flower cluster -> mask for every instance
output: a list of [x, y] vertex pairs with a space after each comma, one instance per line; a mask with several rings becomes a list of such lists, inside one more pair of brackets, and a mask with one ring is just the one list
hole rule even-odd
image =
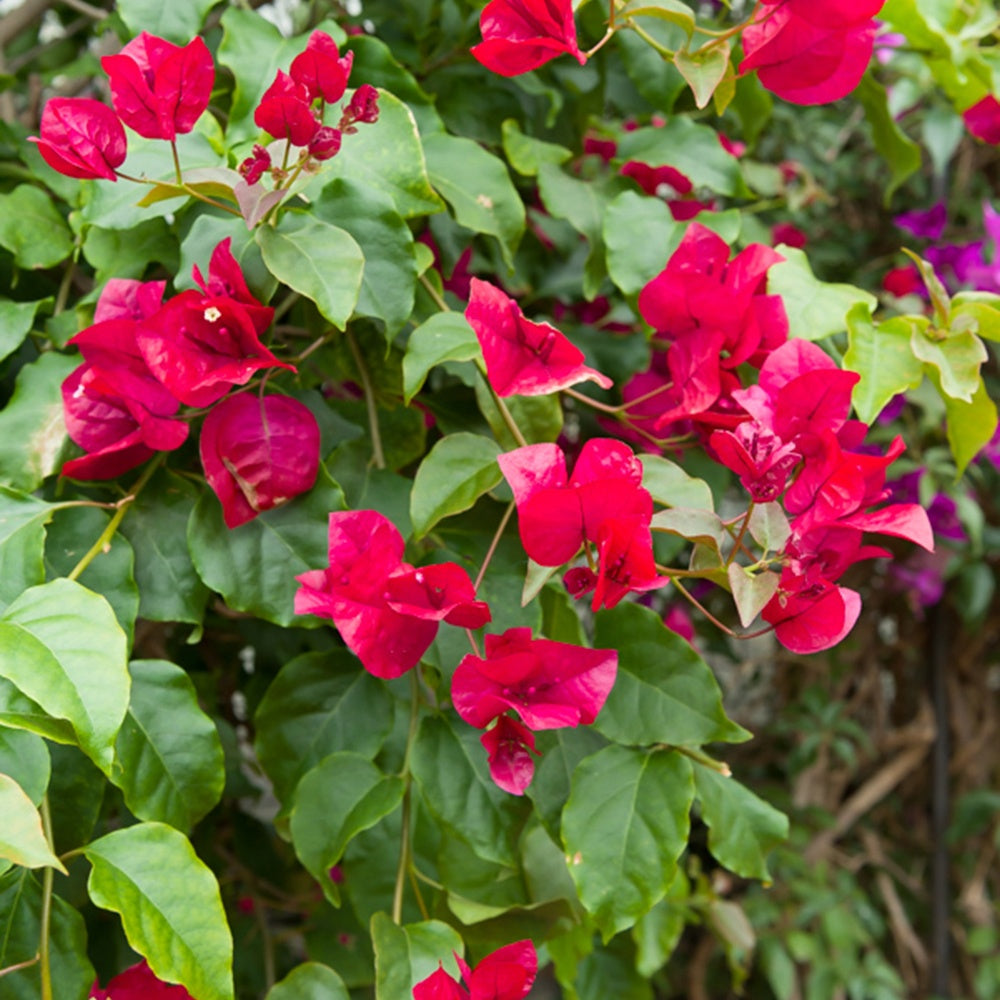
[[760, 0], [742, 34], [744, 57], [738, 69], [741, 74], [756, 70], [761, 84], [784, 100], [801, 105], [813, 105], [831, 102], [847, 95], [858, 85], [872, 57], [877, 26], [874, 20], [885, 0]]
[[227, 526], [234, 527], [312, 487], [318, 469], [320, 437], [315, 419], [306, 407], [290, 398], [227, 396], [232, 387], [245, 385], [258, 370], [295, 367], [278, 359], [260, 340], [274, 313], [252, 296], [226, 239], [213, 250], [207, 280], [196, 267], [195, 278], [200, 287], [163, 300], [165, 283], [113, 278], [102, 291], [92, 324], [70, 339], [85, 359], [63, 382], [64, 413], [69, 437], [87, 453], [64, 464], [62, 474], [77, 479], [111, 479], [149, 459], [156, 452], [176, 449], [188, 438], [189, 423], [179, 412], [182, 405], [199, 408], [211, 407], [201, 441], [201, 455], [208, 481], [221, 500]]
[[415, 985], [413, 989], [413, 1000], [522, 1000], [530, 991], [537, 974], [537, 954], [531, 940], [522, 940], [502, 947], [488, 955], [473, 969], [456, 953], [455, 958], [467, 987], [464, 987], [440, 967], [430, 976]]
[[471, 49], [472, 55], [489, 70], [505, 76], [514, 76], [533, 70], [561, 54], [571, 54], [583, 65], [587, 58], [578, 48], [572, 0], [491, 0], [481, 12], [479, 24], [484, 41]]

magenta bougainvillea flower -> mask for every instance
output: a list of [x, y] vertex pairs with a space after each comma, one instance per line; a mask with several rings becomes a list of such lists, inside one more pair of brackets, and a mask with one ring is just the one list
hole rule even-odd
[[440, 967], [430, 976], [415, 985], [413, 989], [413, 1000], [522, 1000], [530, 991], [537, 974], [537, 954], [531, 940], [522, 940], [502, 947], [488, 955], [473, 969], [456, 954], [455, 957], [468, 988], [464, 987]]
[[369, 124], [376, 122], [379, 116], [378, 100], [379, 96], [378, 90], [370, 84], [363, 84], [355, 90], [342, 115], [340, 126], [345, 132], [352, 133], [357, 130], [353, 127], [356, 123]]
[[487, 753], [491, 777], [497, 786], [510, 794], [522, 795], [533, 779], [535, 763], [531, 754], [541, 755], [539, 751], [535, 750], [535, 737], [531, 730], [509, 715], [501, 715], [496, 720], [495, 724], [482, 734], [480, 741]]
[[744, 57], [737, 71], [742, 75], [755, 70], [763, 86], [786, 101], [802, 105], [824, 104], [844, 97], [858, 85], [872, 57], [877, 26], [871, 15], [859, 16], [878, 4], [867, 2], [818, 3], [811, 0], [788, 0], [782, 3], [765, 1], [758, 4], [751, 21], [742, 33]]
[[514, 76], [533, 70], [561, 54], [568, 53], [584, 64], [587, 56], [578, 48], [572, 0], [491, 0], [480, 14], [480, 28], [484, 41], [471, 49], [471, 54], [489, 70], [505, 76]]
[[88, 1000], [194, 1000], [184, 987], [166, 983], [157, 978], [149, 967], [147, 961], [143, 961], [125, 970], [110, 981], [106, 989], [101, 989], [96, 980], [90, 992]]
[[499, 396], [522, 395], [544, 395], [564, 389], [583, 381], [593, 381], [603, 388], [611, 388], [612, 380], [583, 364], [584, 356], [566, 337], [549, 324], [533, 322], [525, 318], [516, 302], [493, 284], [474, 278], [470, 282], [470, 299], [465, 314], [480, 343], [490, 383]]
[[510, 710], [517, 712], [524, 724], [532, 730], [572, 727], [593, 722], [604, 703], [614, 683], [617, 669], [617, 653], [613, 650], [591, 649], [545, 639], [532, 639], [530, 628], [511, 628], [502, 635], [486, 635], [484, 659], [469, 653], [460, 662], [452, 679], [452, 700], [458, 714], [473, 727], [484, 728], [499, 716]]
[[948, 221], [947, 207], [945, 201], [939, 201], [926, 209], [917, 209], [901, 213], [893, 217], [893, 222], [899, 227], [919, 238], [937, 240], [942, 236]]
[[560, 566], [574, 557], [585, 541], [597, 542], [599, 529], [606, 519], [621, 517], [640, 517], [648, 526], [652, 513], [652, 497], [642, 486], [642, 465], [627, 445], [612, 439], [595, 438], [585, 442], [571, 476], [567, 476], [565, 455], [557, 445], [544, 443], [523, 447], [499, 456], [499, 465], [513, 491], [517, 507], [521, 541], [529, 557], [541, 565]]
[[226, 525], [231, 528], [250, 521], [260, 513], [280, 505], [310, 489], [314, 484], [319, 465], [320, 433], [315, 417], [305, 405], [289, 397], [241, 394], [227, 397], [213, 408], [205, 419], [200, 436], [200, 456], [208, 483], [220, 500]]
[[312, 109], [312, 95], [307, 85], [298, 83], [286, 72], [278, 70], [274, 81], [263, 95], [254, 113], [254, 123], [276, 139], [285, 139], [294, 146], [307, 146], [320, 127], [320, 122]]
[[216, 246], [211, 254], [207, 280], [196, 263], [193, 267], [192, 272], [194, 280], [206, 296], [231, 299], [240, 304], [247, 312], [257, 333], [261, 336], [270, 325], [273, 315], [273, 309], [260, 303], [250, 292], [240, 267], [231, 251], [231, 238], [227, 237]]
[[177, 135], [190, 132], [209, 103], [214, 79], [214, 67], [208, 47], [199, 37], [182, 47], [143, 31], [123, 47], [119, 54], [102, 58], [101, 63], [109, 78], [113, 107], [123, 122], [143, 137], [173, 141]]
[[305, 87], [311, 101], [318, 97], [328, 103], [339, 101], [344, 95], [352, 66], [354, 55], [351, 51], [341, 58], [336, 42], [326, 33], [316, 29], [311, 34], [304, 51], [293, 59], [289, 73], [294, 82]]
[[641, 516], [609, 518], [601, 522], [597, 536], [599, 563], [591, 609], [613, 608], [629, 593], [656, 589], [669, 583], [669, 578], [656, 574], [649, 520]]
[[127, 155], [127, 140], [121, 122], [112, 110], [96, 100], [85, 98], [52, 98], [46, 104], [41, 117], [39, 137], [29, 137], [29, 141], [37, 144], [40, 153], [49, 166], [67, 176], [83, 179], [101, 178], [113, 181], [117, 180], [116, 170], [124, 161]]
[[134, 279], [111, 278], [105, 284], [99, 296], [94, 315], [95, 324], [110, 320], [122, 319], [131, 320], [142, 320], [152, 315], [160, 308], [166, 285], [166, 281], [142, 281]]
[[417, 568], [403, 561], [404, 540], [393, 524], [375, 510], [331, 512], [329, 522], [329, 568], [309, 571], [296, 577], [301, 585], [295, 597], [295, 612], [331, 618], [345, 642], [371, 674], [385, 678], [398, 677], [415, 666], [435, 638], [440, 620], [466, 628], [480, 628], [491, 619], [487, 604], [475, 600], [474, 587], [462, 567], [449, 563]]
[[784, 490], [792, 471], [802, 458], [792, 442], [783, 442], [771, 429], [751, 419], [740, 424], [733, 431], [719, 430], [712, 433], [709, 443], [718, 460], [737, 474], [741, 483], [755, 502], [767, 503], [776, 500]]
[[994, 145], [1000, 144], [1000, 101], [990, 93], [961, 113], [968, 130], [972, 135], [984, 142]]

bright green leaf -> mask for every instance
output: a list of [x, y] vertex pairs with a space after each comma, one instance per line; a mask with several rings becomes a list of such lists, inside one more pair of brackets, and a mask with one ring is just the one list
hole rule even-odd
[[943, 339], [938, 340], [914, 327], [910, 339], [910, 347], [914, 356], [936, 370], [935, 381], [943, 395], [969, 403], [981, 382], [980, 371], [981, 365], [989, 358], [985, 346], [978, 336], [970, 332], [952, 334]]
[[753, 622], [777, 591], [780, 578], [778, 573], [766, 570], [751, 573], [744, 567], [734, 562], [728, 566], [727, 574], [734, 602], [742, 625], [745, 629]]
[[558, 144], [547, 142], [525, 134], [521, 129], [516, 119], [510, 118], [503, 121], [501, 129], [504, 152], [512, 167], [522, 176], [535, 176], [543, 163], [562, 164], [572, 157], [572, 151]]
[[186, 44], [199, 33], [205, 16], [216, 0], [187, 0], [183, 3], [165, 4], [158, 0], [118, 0], [116, 9], [134, 35], [144, 31], [182, 45]]
[[6, 194], [0, 194], [0, 245], [11, 252], [18, 266], [29, 269], [53, 267], [68, 258], [73, 249], [73, 241], [68, 226], [48, 195], [42, 188], [23, 183]]
[[729, 68], [729, 44], [716, 45], [710, 43], [692, 52], [684, 48], [674, 54], [674, 63], [691, 88], [697, 108], [704, 108], [712, 98]]
[[162, 980], [179, 983], [200, 1000], [233, 1000], [232, 963], [232, 941], [215, 876], [197, 856], [186, 837], [171, 827], [160, 823], [142, 823], [112, 832], [84, 847], [84, 853], [93, 866], [87, 885], [91, 900], [96, 906], [119, 913], [129, 945], [146, 958], [153, 972]]
[[679, 465], [658, 455], [644, 454], [639, 456], [643, 469], [642, 486], [649, 491], [654, 501], [670, 507], [699, 508], [712, 512], [714, 504], [711, 489], [705, 481], [691, 476]]
[[[990, 396], [984, 384], [981, 380], [969, 403], [945, 394], [937, 386], [944, 400], [946, 410], [948, 442], [956, 464], [956, 473], [959, 477], [984, 445], [989, 442], [996, 430], [998, 423], [997, 406]], [[933, 370], [930, 379], [937, 384]]]
[[683, 871], [679, 868], [664, 897], [647, 913], [640, 917], [632, 929], [631, 934], [636, 946], [636, 969], [642, 976], [651, 977], [663, 967], [672, 955], [687, 923], [688, 909], [686, 905], [690, 892], [689, 882]]
[[441, 964], [455, 977], [459, 974], [453, 954], [463, 954], [464, 947], [460, 934], [447, 924], [434, 920], [400, 926], [392, 922], [385, 913], [376, 913], [371, 919], [371, 936], [375, 951], [375, 1000], [412, 1000], [414, 986], [435, 972]]
[[625, 295], [635, 295], [653, 278], [663, 270], [672, 251], [679, 244], [684, 228], [672, 218], [668, 207], [662, 199], [648, 197], [633, 191], [627, 191], [620, 194], [610, 202], [604, 217], [603, 230], [609, 276]]
[[433, 367], [446, 361], [467, 361], [481, 357], [480, 345], [475, 333], [462, 313], [442, 312], [433, 315], [413, 331], [409, 337], [403, 362], [404, 400], [408, 405], [415, 394], [420, 391], [428, 374]]
[[28, 868], [53, 867], [66, 874], [66, 869], [53, 853], [45, 837], [39, 812], [27, 794], [15, 780], [4, 773], [0, 773], [0, 813], [4, 818], [3, 825], [0, 829], [0, 858]]
[[0, 773], [10, 776], [17, 782], [34, 805], [39, 805], [48, 787], [51, 770], [50, 756], [45, 741], [32, 732], [16, 729], [0, 728]]
[[618, 649], [618, 673], [615, 685], [594, 726], [608, 738], [629, 745], [665, 744], [695, 746], [710, 742], [743, 742], [751, 735], [727, 718], [723, 710], [720, 690], [710, 668], [688, 643], [666, 627], [655, 612], [639, 605], [622, 603], [616, 608], [598, 613], [594, 641], [597, 648]]
[[460, 432], [443, 437], [434, 445], [417, 470], [411, 496], [410, 513], [416, 539], [422, 538], [442, 519], [471, 508], [481, 496], [500, 483], [503, 478], [496, 460], [501, 450], [493, 439], [474, 434]]
[[694, 13], [691, 8], [681, 0], [632, 0], [618, 14], [619, 18], [628, 19], [639, 17], [651, 17], [669, 21], [683, 28], [688, 37], [693, 33], [696, 23]]
[[583, 903], [608, 941], [617, 932], [630, 927], [662, 897], [675, 876], [677, 861], [687, 844], [694, 787], [690, 762], [675, 752], [648, 752], [613, 745], [582, 761], [574, 774], [571, 793], [563, 813], [562, 833], [571, 873]]
[[297, 966], [286, 976], [268, 991], [266, 1000], [350, 1000], [350, 995], [343, 981], [337, 973], [327, 966], [315, 961], [307, 961]]
[[53, 302], [52, 297], [39, 300], [20, 302], [0, 297], [0, 360], [6, 358], [19, 347], [33, 327], [36, 314], [40, 308], [51, 309]]
[[29, 495], [0, 486], [0, 605], [5, 606], [27, 588], [44, 582], [43, 556], [45, 537], [45, 526], [51, 518], [56, 507]]
[[751, 513], [748, 528], [752, 538], [767, 552], [781, 552], [790, 536], [791, 531], [788, 517], [779, 501], [755, 504]]
[[855, 91], [854, 95], [864, 109], [866, 118], [872, 131], [875, 148], [888, 164], [891, 171], [891, 179], [886, 187], [882, 202], [887, 205], [891, 202], [892, 196], [902, 183], [920, 168], [921, 160], [920, 148], [899, 127], [889, 108], [886, 90], [871, 74], [865, 74]]
[[659, 511], [652, 517], [651, 526], [654, 531], [660, 531], [719, 549], [727, 535], [720, 517], [711, 511], [700, 508], [687, 508], [675, 507]]

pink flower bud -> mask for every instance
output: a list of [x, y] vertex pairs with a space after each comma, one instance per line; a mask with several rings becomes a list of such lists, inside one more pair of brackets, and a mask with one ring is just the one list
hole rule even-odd
[[313, 158], [320, 161], [325, 161], [335, 156], [340, 150], [342, 142], [342, 135], [341, 131], [330, 126], [323, 126], [317, 132], [309, 144], [308, 151]]
[[254, 144], [252, 155], [241, 162], [237, 169], [249, 185], [256, 184], [271, 165], [270, 153], [260, 144]]
[[374, 123], [379, 117], [378, 101], [378, 92], [376, 88], [368, 84], [363, 84], [354, 93], [344, 114], [343, 120], [352, 123]]
[[115, 169], [123, 163], [127, 154], [127, 142], [123, 126], [112, 110], [96, 100], [84, 98], [53, 98], [46, 105], [41, 118], [40, 137], [29, 137], [29, 141], [36, 143], [42, 156], [51, 167], [66, 176], [85, 179], [103, 178], [113, 181], [117, 180]]

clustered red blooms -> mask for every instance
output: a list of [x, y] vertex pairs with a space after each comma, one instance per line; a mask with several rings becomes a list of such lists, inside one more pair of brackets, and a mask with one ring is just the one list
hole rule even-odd
[[[378, 91], [368, 83], [360, 86], [343, 109], [336, 127], [322, 124], [326, 106], [340, 101], [345, 94], [353, 61], [353, 52], [340, 57], [338, 46], [328, 34], [317, 30], [311, 34], [305, 50], [293, 59], [288, 72], [278, 70], [275, 79], [265, 92], [254, 113], [254, 122], [276, 140], [285, 140], [290, 146], [302, 148], [301, 163], [329, 160], [340, 151], [343, 135], [357, 132], [357, 123], [374, 123], [378, 117]], [[239, 171], [249, 185], [256, 184], [272, 166], [271, 156], [264, 146], [255, 144], [251, 155], [240, 163]]]
[[814, 105], [834, 101], [849, 94], [860, 81], [871, 60], [877, 26], [874, 20], [886, 0], [760, 0], [741, 36], [744, 56], [738, 70], [741, 75], [756, 70], [762, 85], [783, 99], [801, 105]]
[[413, 1000], [522, 1000], [530, 991], [537, 974], [537, 954], [531, 940], [521, 940], [500, 948], [488, 955], [473, 969], [456, 953], [455, 958], [466, 986], [464, 987], [440, 966], [436, 971], [413, 987]]
[[466, 571], [454, 563], [440, 563], [417, 568], [403, 561], [404, 541], [396, 527], [380, 513], [372, 510], [332, 512], [329, 518], [329, 568], [299, 574], [294, 606], [296, 614], [313, 614], [333, 620], [347, 646], [371, 674], [384, 678], [397, 678], [414, 667], [434, 640], [440, 621], [468, 629], [480, 628], [490, 621], [488, 605], [475, 599], [475, 591]]
[[251, 295], [226, 239], [212, 253], [207, 280], [195, 267], [198, 290], [185, 291], [164, 302], [165, 283], [112, 278], [103, 289], [95, 313], [95, 322], [70, 340], [85, 359], [62, 383], [64, 413], [69, 437], [87, 453], [64, 464], [62, 473], [70, 478], [89, 480], [113, 478], [147, 461], [156, 452], [177, 449], [188, 437], [188, 420], [178, 414], [182, 405], [201, 408], [213, 405], [202, 432], [201, 453], [206, 476], [220, 499], [227, 526], [234, 527], [312, 487], [319, 467], [319, 432], [315, 419], [305, 405], [284, 397], [226, 396], [232, 387], [246, 384], [258, 370], [274, 368], [295, 369], [272, 354], [260, 340], [274, 313]]
[[96, 979], [89, 994], [89, 1000], [194, 1000], [184, 987], [163, 982], [153, 973], [147, 962], [143, 960], [111, 979], [105, 989], [101, 989]]
[[572, 0], [491, 0], [481, 12], [479, 24], [484, 41], [471, 49], [471, 54], [486, 68], [501, 75], [512, 76], [531, 71], [562, 54], [571, 54], [583, 65], [587, 56], [578, 48]]
[[[510, 628], [502, 635], [485, 636], [485, 659], [469, 653], [460, 662], [451, 680], [452, 702], [461, 719], [481, 730], [496, 722], [480, 739], [488, 753], [491, 776], [499, 787], [513, 794], [522, 794], [533, 778], [535, 743], [532, 731], [592, 724], [614, 685], [617, 669], [617, 654], [614, 650], [590, 649], [545, 639], [532, 639], [529, 628]], [[520, 717], [520, 723], [506, 712], [514, 710]]]

